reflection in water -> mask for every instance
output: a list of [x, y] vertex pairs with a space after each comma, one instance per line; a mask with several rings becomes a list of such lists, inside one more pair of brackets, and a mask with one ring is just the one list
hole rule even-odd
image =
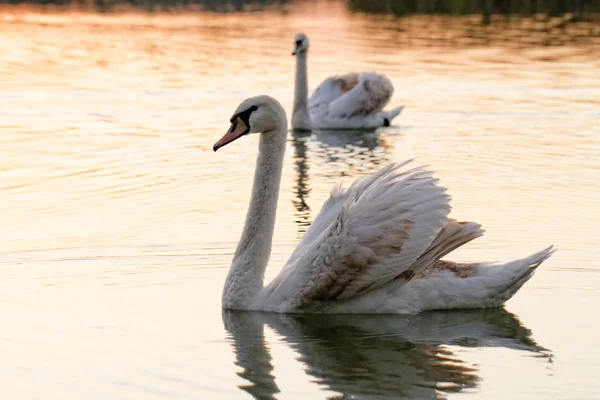
[[237, 374], [251, 383], [239, 387], [257, 398], [264, 399], [274, 399], [273, 394], [281, 392], [275, 382], [275, 378], [272, 374], [273, 368], [271, 361], [272, 359], [267, 346], [264, 335], [264, 321], [261, 313], [241, 312], [223, 310], [223, 319], [226, 330], [230, 332], [233, 336], [236, 359], [235, 364], [242, 368], [242, 371]]
[[[298, 226], [297, 237], [300, 239], [311, 223], [310, 206], [307, 201], [310, 193], [309, 171], [309, 149], [313, 150], [315, 156], [321, 159], [312, 161], [326, 164], [328, 171], [326, 175], [336, 180], [344, 176], [364, 175], [373, 173], [388, 162], [388, 157], [385, 141], [379, 138], [378, 131], [372, 130], [315, 130], [311, 132], [301, 131], [292, 131], [292, 143], [294, 147], [294, 163], [297, 176], [294, 188], [295, 196], [292, 201], [296, 210], [295, 221]], [[314, 203], [315, 210], [318, 214], [320, 205]], [[317, 182], [317, 186], [323, 183]]]
[[222, 311], [226, 330], [233, 336], [236, 362], [243, 370], [240, 375], [252, 383], [240, 388], [259, 398], [272, 398], [279, 390], [276, 384], [270, 355], [265, 343], [263, 329], [264, 323], [282, 337], [284, 342], [297, 352], [306, 372], [331, 390], [342, 394], [344, 398], [394, 398], [402, 396], [413, 398], [438, 398], [440, 392], [452, 392], [476, 387], [480, 380], [477, 369], [460, 358], [449, 346], [470, 347], [499, 347], [535, 353], [551, 361], [552, 353], [535, 343], [531, 336], [531, 331], [524, 327], [516, 317], [502, 308], [483, 310], [425, 313], [411, 316], [373, 315], [300, 315], [231, 311]]
[[347, 166], [352, 166], [356, 165], [362, 173], [371, 173], [379, 169], [381, 165], [387, 161], [384, 142], [380, 140], [377, 130], [348, 130], [344, 131], [334, 130], [316, 130], [314, 132], [320, 153], [326, 157], [326, 161], [332, 163], [341, 163]]
[[311, 133], [305, 131], [301, 132], [297, 131], [293, 131], [292, 136], [292, 141], [294, 148], [294, 162], [297, 173], [297, 177], [294, 189], [295, 191], [295, 196], [292, 200], [294, 207], [297, 211], [295, 214], [295, 222], [298, 226], [298, 239], [307, 230], [311, 222], [310, 215], [310, 208], [306, 202], [306, 198], [310, 192], [310, 188], [308, 184], [308, 162], [306, 153], [307, 151], [306, 141], [310, 138]]
[[371, 151], [378, 146], [378, 141], [377, 130], [369, 129], [362, 130], [358, 129], [338, 130], [333, 130], [321, 129], [319, 130], [314, 130], [315, 137], [322, 145], [329, 147], [336, 147], [341, 148], [346, 147], [349, 145], [363, 147]]

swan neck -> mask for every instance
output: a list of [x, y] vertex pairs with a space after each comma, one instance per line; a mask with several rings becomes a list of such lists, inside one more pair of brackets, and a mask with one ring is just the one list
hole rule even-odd
[[278, 129], [262, 133], [260, 137], [259, 149], [250, 203], [242, 235], [237, 247], [224, 289], [223, 296], [223, 304], [224, 308], [243, 309], [250, 308], [253, 300], [263, 287], [264, 275], [270, 256], [283, 163], [287, 132], [287, 121], [284, 114]]
[[296, 54], [296, 70], [294, 103], [292, 121], [292, 127], [295, 129], [302, 129], [309, 130], [311, 123], [308, 108], [308, 91], [307, 68], [307, 51]]

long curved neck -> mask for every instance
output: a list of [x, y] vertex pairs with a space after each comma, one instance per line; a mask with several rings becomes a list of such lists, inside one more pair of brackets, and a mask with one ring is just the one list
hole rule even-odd
[[262, 133], [260, 137], [259, 152], [256, 167], [250, 204], [247, 214], [242, 236], [236, 250], [223, 292], [223, 308], [243, 309], [251, 306], [251, 301], [260, 291], [263, 287], [264, 273], [270, 256], [283, 163], [285, 151], [287, 131], [287, 121], [284, 114], [279, 127], [275, 130]]
[[307, 69], [307, 51], [296, 54], [296, 76], [294, 102], [292, 121], [292, 126], [294, 129], [305, 130], [311, 130], [311, 125], [310, 116], [308, 110], [308, 92]]

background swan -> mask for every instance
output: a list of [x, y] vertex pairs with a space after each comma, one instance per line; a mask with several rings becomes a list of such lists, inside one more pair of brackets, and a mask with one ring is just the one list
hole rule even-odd
[[392, 164], [371, 175], [358, 179], [347, 189], [335, 188], [282, 270], [268, 286], [263, 287], [264, 274], [270, 254], [287, 132], [287, 118], [284, 110], [278, 101], [268, 96], [257, 96], [243, 101], [232, 116], [230, 129], [214, 146], [214, 151], [248, 133], [260, 133], [259, 150], [250, 204], [243, 232], [225, 283], [222, 300], [222, 308], [287, 312], [388, 313], [410, 313], [438, 309], [494, 307], [504, 303], [530, 278], [537, 267], [552, 254], [551, 247], [523, 259], [500, 265], [486, 263], [462, 264], [439, 260], [446, 254], [483, 234], [480, 225], [472, 222], [458, 222], [447, 217], [450, 211], [449, 198], [432, 174], [421, 167], [405, 168], [410, 162]]
[[296, 56], [296, 75], [294, 105], [292, 120], [292, 127], [297, 130], [326, 129], [348, 129], [373, 128], [390, 125], [392, 119], [400, 113], [403, 107], [395, 108], [389, 111], [382, 111], [389, 101], [393, 93], [393, 84], [383, 75], [372, 72], [353, 73], [344, 75], [330, 77], [320, 84], [308, 101], [307, 60], [307, 55], [309, 44], [308, 38], [303, 34], [297, 34], [295, 40], [295, 48], [292, 54]]

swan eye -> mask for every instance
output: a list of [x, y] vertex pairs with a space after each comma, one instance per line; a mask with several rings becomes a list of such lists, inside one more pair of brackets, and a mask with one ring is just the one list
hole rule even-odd
[[257, 106], [253, 105], [253, 106], [246, 110], [233, 115], [230, 119], [230, 123], [235, 123], [233, 122], [237, 120], [237, 118], [242, 118], [247, 124], [249, 117], [250, 113], [257, 110]]
[[249, 133], [250, 128], [250, 124], [249, 120], [250, 118], [250, 114], [258, 109], [258, 108], [255, 104], [246, 110], [233, 115], [230, 120], [232, 125], [230, 130], [235, 132], [240, 119], [246, 128], [242, 135]]

